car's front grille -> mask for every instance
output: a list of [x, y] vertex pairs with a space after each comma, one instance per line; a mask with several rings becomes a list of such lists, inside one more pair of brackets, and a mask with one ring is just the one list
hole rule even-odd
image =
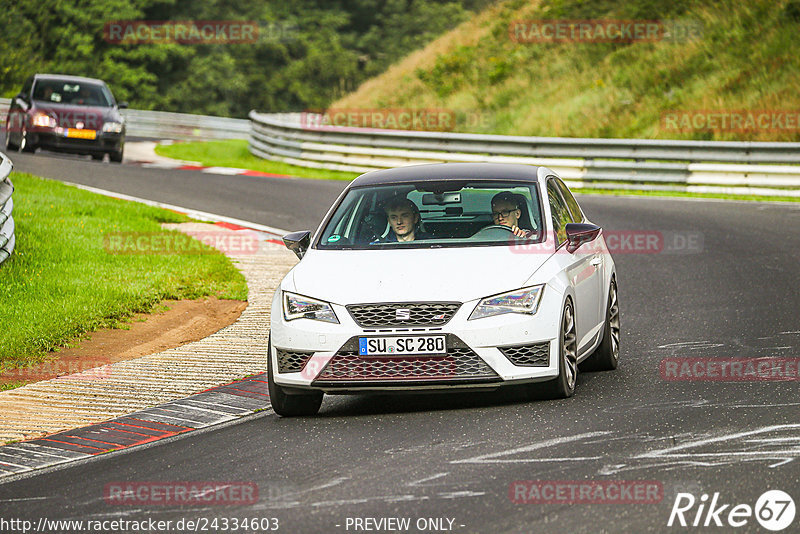
[[543, 366], [545, 367], [549, 365], [549, 351], [550, 345], [548, 342], [534, 344], [513, 346], [497, 347], [511, 363], [517, 366]]
[[308, 360], [313, 354], [313, 352], [292, 351], [281, 349], [276, 349], [278, 365], [278, 373], [284, 373], [297, 372], [301, 371]]
[[327, 383], [337, 384], [350, 381], [354, 382], [413, 381], [483, 380], [500, 378], [492, 368], [481, 359], [478, 355], [455, 336], [447, 334], [447, 355], [435, 356], [361, 357], [358, 351], [358, 338], [353, 338], [340, 349], [317, 377], [313, 384], [320, 385]]
[[366, 328], [379, 327], [440, 326], [446, 324], [452, 317], [461, 305], [461, 303], [450, 302], [424, 303], [401, 302], [397, 303], [365, 304], [348, 305], [347, 308], [353, 318], [358, 325]]

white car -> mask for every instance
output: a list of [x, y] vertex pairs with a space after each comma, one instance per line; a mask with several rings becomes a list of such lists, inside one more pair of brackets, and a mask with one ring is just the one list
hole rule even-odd
[[283, 279], [273, 298], [268, 363], [268, 382], [273, 410], [281, 416], [312, 415], [319, 410], [324, 394], [448, 391], [522, 384], [555, 398], [572, 396], [580, 362], [583, 369], [604, 370], [617, 368], [620, 336], [615, 267], [599, 227], [589, 222], [567, 187], [552, 170], [543, 167], [497, 164], [433, 164], [374, 171], [358, 177], [342, 192], [312, 238], [309, 231], [288, 234], [283, 242], [302, 259]]

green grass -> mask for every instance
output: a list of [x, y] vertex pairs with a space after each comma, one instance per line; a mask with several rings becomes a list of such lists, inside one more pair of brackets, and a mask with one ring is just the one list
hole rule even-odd
[[106, 327], [120, 327], [136, 312], [149, 312], [164, 299], [194, 299], [206, 296], [242, 300], [248, 298], [245, 279], [225, 256], [202, 245], [204, 254], [111, 254], [105, 249], [106, 237], [117, 232], [153, 232], [184, 237], [176, 232], [163, 230], [159, 223], [188, 221], [185, 216], [162, 209], [105, 197], [27, 174], [12, 173], [11, 178], [16, 188], [14, 194], [17, 243], [14, 253], [0, 268], [0, 370], [35, 364], [45, 360], [48, 352], [66, 345], [86, 332]]
[[345, 172], [320, 169], [312, 169], [264, 159], [253, 156], [248, 149], [248, 144], [246, 140], [225, 140], [221, 141], [177, 143], [170, 145], [157, 145], [155, 150], [158, 155], [171, 158], [199, 162], [207, 166], [216, 166], [240, 168], [270, 173], [307, 178], [324, 179], [351, 180], [358, 176], [358, 173]]
[[17, 388], [22, 386], [25, 385], [25, 382], [12, 382], [8, 383], [0, 383], [0, 391], [5, 391]]

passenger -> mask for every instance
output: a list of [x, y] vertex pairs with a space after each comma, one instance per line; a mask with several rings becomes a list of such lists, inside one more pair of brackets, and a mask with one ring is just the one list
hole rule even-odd
[[414, 202], [404, 198], [396, 198], [389, 201], [384, 208], [391, 228], [391, 231], [384, 241], [387, 242], [405, 242], [425, 239], [429, 239], [431, 236], [421, 231], [420, 224], [421, 219], [419, 210]]
[[534, 232], [530, 229], [520, 228], [518, 225], [521, 217], [523, 208], [520, 204], [519, 197], [513, 193], [506, 191], [494, 195], [491, 202], [492, 217], [495, 225], [500, 225], [509, 227], [516, 237], [529, 238]]
[[82, 86], [79, 91], [78, 98], [74, 102], [75, 104], [82, 105], [97, 105], [93, 97], [91, 90], [86, 86]]

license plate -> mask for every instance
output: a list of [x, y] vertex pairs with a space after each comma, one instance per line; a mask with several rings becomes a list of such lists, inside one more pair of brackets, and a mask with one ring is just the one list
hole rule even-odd
[[359, 355], [364, 356], [385, 356], [408, 355], [429, 355], [446, 354], [445, 335], [435, 335], [433, 336], [376, 337], [365, 337], [359, 338]]
[[82, 129], [68, 128], [66, 132], [66, 137], [73, 138], [88, 139], [92, 140], [96, 139], [96, 130], [86, 130]]

